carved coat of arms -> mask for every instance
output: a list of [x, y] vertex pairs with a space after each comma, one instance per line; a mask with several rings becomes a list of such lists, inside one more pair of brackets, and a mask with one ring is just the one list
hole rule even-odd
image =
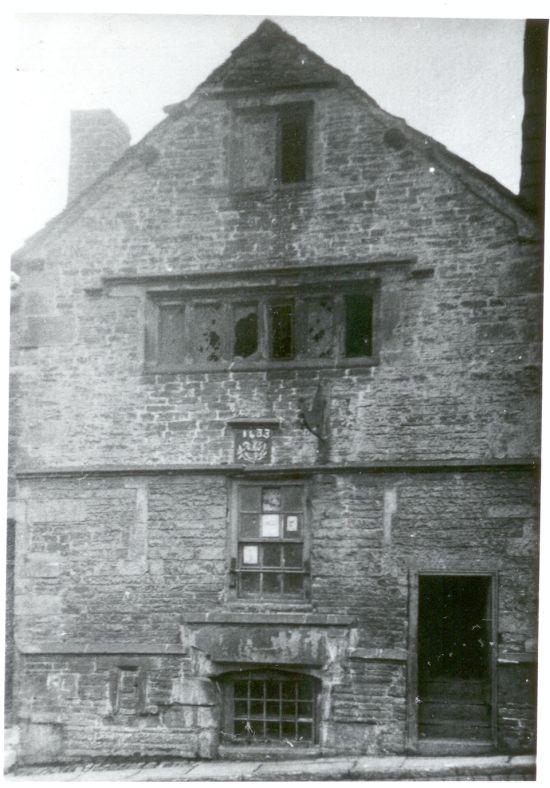
[[244, 462], [248, 464], [264, 464], [270, 462], [271, 456], [271, 429], [263, 427], [244, 429], [240, 430], [236, 436], [235, 455], [237, 461]]

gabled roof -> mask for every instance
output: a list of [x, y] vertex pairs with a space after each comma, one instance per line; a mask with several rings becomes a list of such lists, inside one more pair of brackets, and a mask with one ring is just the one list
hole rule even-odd
[[138, 144], [133, 146], [105, 173], [70, 203], [66, 208], [26, 241], [23, 247], [15, 253], [14, 258], [24, 254], [30, 246], [42, 241], [61, 224], [75, 220], [87, 207], [100, 197], [112, 176], [123, 169], [136, 166], [150, 154], [150, 136], [162, 125], [169, 124], [190, 111], [200, 98], [223, 93], [254, 93], [293, 88], [315, 88], [335, 86], [350, 92], [360, 101], [366, 104], [374, 115], [386, 126], [401, 135], [401, 139], [427, 154], [431, 159], [492, 207], [515, 222], [521, 237], [531, 240], [539, 237], [539, 226], [532, 214], [525, 208], [518, 197], [492, 177], [459, 156], [447, 150], [441, 143], [409, 126], [404, 120], [385, 111], [347, 75], [326, 63], [322, 58], [270, 20], [266, 18], [257, 29], [234, 49], [228, 59], [212, 72], [208, 78], [198, 86], [188, 99], [165, 107], [168, 117], [147, 134]]
[[237, 89], [271, 90], [293, 86], [313, 86], [323, 84], [334, 84], [343, 76], [338, 70], [330, 66], [296, 39], [288, 34], [278, 25], [266, 18], [250, 36], [243, 40], [239, 46], [234, 49], [230, 57], [210, 75], [199, 88], [232, 90]]

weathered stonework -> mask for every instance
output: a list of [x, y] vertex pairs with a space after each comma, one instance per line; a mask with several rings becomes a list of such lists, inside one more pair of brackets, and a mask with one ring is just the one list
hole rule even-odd
[[[16, 708], [22, 761], [67, 760], [96, 756], [219, 757], [223, 674], [252, 666], [292, 666], [321, 682], [317, 749], [327, 753], [399, 754], [412, 747], [410, 682], [415, 663], [411, 638], [411, 588], [418, 573], [488, 574], [498, 594], [494, 651], [496, 748], [509, 753], [533, 750], [538, 497], [537, 466], [540, 412], [540, 252], [536, 225], [508, 192], [381, 110], [369, 97], [269, 22], [185, 103], [169, 109], [169, 116], [14, 257], [21, 280], [14, 356], [17, 384], [15, 634], [17, 651]], [[274, 283], [316, 266], [358, 266], [378, 291], [377, 356], [367, 365], [154, 372], [145, 354], [148, 290], [181, 290], [196, 275], [235, 273], [231, 287], [246, 288], [258, 271], [270, 270]], [[228, 543], [231, 521], [230, 483], [253, 472], [266, 479], [300, 479], [307, 487], [310, 512], [311, 597], [301, 605], [231, 601]], [[287, 102], [312, 102], [311, 179], [301, 187], [237, 190], [231, 176], [232, 131], [237, 113]], [[247, 471], [235, 458], [233, 419], [273, 420], [270, 463]], [[311, 403], [320, 385], [327, 397], [327, 444], [321, 455], [316, 436], [304, 427], [304, 403]], [[272, 75], [263, 92], [246, 91], [258, 73]], [[276, 66], [266, 71], [256, 60], [265, 49]], [[296, 82], [296, 51], [308, 61]]]

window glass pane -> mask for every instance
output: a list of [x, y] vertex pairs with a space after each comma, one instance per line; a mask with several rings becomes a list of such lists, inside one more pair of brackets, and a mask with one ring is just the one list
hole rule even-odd
[[293, 183], [305, 181], [307, 174], [307, 117], [301, 113], [284, 115], [280, 120], [281, 125], [280, 132], [281, 179], [282, 183]]
[[294, 740], [296, 737], [296, 723], [292, 721], [293, 722], [287, 721], [282, 722], [282, 739], [290, 739]]
[[286, 485], [281, 488], [282, 500], [282, 510], [288, 512], [298, 512], [302, 511], [303, 503], [302, 497], [303, 487], [296, 485]]
[[297, 683], [294, 681], [285, 681], [282, 685], [282, 697], [285, 699], [293, 699], [296, 697], [297, 687]]
[[242, 550], [242, 560], [243, 564], [259, 564], [259, 550], [257, 545], [243, 545]]
[[280, 575], [277, 573], [263, 573], [263, 594], [278, 594], [281, 592], [280, 587]]
[[261, 508], [261, 487], [257, 486], [243, 485], [239, 488], [240, 502], [240, 510], [247, 512], [260, 512]]
[[276, 679], [270, 679], [266, 681], [266, 696], [271, 699], [278, 699], [280, 696], [280, 681]]
[[193, 323], [194, 329], [193, 354], [194, 360], [198, 362], [215, 362], [220, 360], [222, 356], [222, 327], [221, 322], [222, 312], [220, 304], [215, 304], [195, 303], [193, 307]]
[[250, 681], [250, 697], [256, 699], [264, 697], [264, 682], [260, 680], [261, 681]]
[[174, 305], [161, 305], [159, 311], [159, 363], [166, 365], [174, 364], [175, 365], [183, 363], [185, 358], [185, 342], [184, 307], [181, 303]]
[[347, 295], [345, 299], [345, 356], [350, 357], [358, 357], [371, 355], [372, 351], [372, 298], [362, 295]]
[[312, 741], [313, 737], [313, 728], [312, 723], [298, 722], [298, 741]]
[[285, 567], [298, 568], [302, 567], [302, 544], [286, 544], [284, 547], [284, 563]]
[[276, 514], [263, 514], [261, 517], [261, 537], [279, 537], [280, 533], [280, 516]]
[[277, 360], [291, 359], [294, 355], [293, 328], [293, 316], [294, 310], [292, 304], [281, 304], [277, 305], [272, 305], [270, 309], [271, 321], [271, 358]]
[[272, 739], [280, 739], [280, 725], [279, 721], [267, 721], [266, 724], [266, 737]]
[[262, 508], [264, 512], [276, 512], [280, 511], [281, 505], [281, 492], [280, 488], [262, 488]]
[[233, 355], [239, 357], [246, 358], [254, 354], [258, 347], [258, 328], [257, 307], [255, 303], [248, 305], [235, 305], [234, 310], [234, 340]]
[[248, 713], [248, 705], [246, 701], [235, 701], [235, 716], [246, 716]]
[[300, 574], [289, 573], [283, 575], [284, 587], [284, 593], [297, 595], [302, 593], [303, 581], [303, 576]]
[[311, 718], [312, 712], [312, 703], [308, 701], [303, 701], [298, 703], [298, 717], [304, 717]]
[[240, 578], [240, 588], [243, 593], [259, 593], [260, 587], [260, 577], [259, 573], [245, 572], [247, 573], [241, 573]]
[[250, 701], [250, 713], [252, 717], [257, 717], [262, 718], [264, 714], [264, 701]]
[[335, 339], [333, 321], [333, 312], [334, 312], [332, 299], [328, 298], [322, 298], [320, 299], [311, 299], [307, 301], [307, 320], [306, 337], [307, 353], [309, 357], [316, 358], [330, 358], [333, 354], [334, 345]]
[[298, 515], [285, 515], [285, 535], [295, 538], [300, 534], [300, 519]]
[[297, 686], [298, 692], [298, 696], [300, 700], [307, 700], [312, 699], [313, 695], [313, 686], [311, 680], [304, 678], [304, 680], [300, 681]]
[[263, 551], [262, 563], [264, 567], [277, 567], [281, 566], [281, 545], [277, 544], [263, 544]]
[[257, 537], [259, 534], [259, 515], [255, 514], [249, 514], [245, 513], [240, 515], [240, 527], [239, 532], [242, 537]]
[[247, 724], [248, 724], [246, 720], [235, 720], [234, 725], [234, 731], [236, 736], [242, 736], [246, 735], [247, 729]]
[[236, 698], [246, 698], [247, 694], [248, 682], [246, 681], [236, 681], [234, 684], [234, 694]]
[[291, 701], [282, 701], [282, 712], [283, 716], [290, 716], [294, 717], [296, 713], [296, 706], [295, 702]]
[[256, 720], [250, 720], [246, 727], [247, 727], [247, 733], [251, 736], [258, 736], [262, 737], [264, 734], [264, 725], [262, 721]]
[[280, 706], [278, 701], [268, 701], [266, 704], [266, 715], [269, 717], [275, 717], [279, 718], [280, 712]]

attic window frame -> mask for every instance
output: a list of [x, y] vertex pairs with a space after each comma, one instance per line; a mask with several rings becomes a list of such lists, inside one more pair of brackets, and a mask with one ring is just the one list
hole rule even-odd
[[[229, 168], [230, 188], [236, 196], [260, 194], [271, 191], [298, 190], [306, 188], [312, 181], [314, 172], [313, 161], [313, 123], [314, 101], [306, 101], [290, 102], [233, 108], [234, 121], [233, 138], [230, 148], [230, 164]], [[251, 185], [243, 182], [243, 169], [246, 159], [245, 150], [239, 133], [238, 118], [249, 119], [254, 117], [261, 118], [271, 117], [273, 154], [270, 170], [266, 175], [265, 185]], [[305, 127], [305, 178], [301, 180], [282, 182], [283, 158], [283, 129], [286, 119], [297, 117], [303, 120]]]
[[[312, 180], [313, 169], [312, 164], [313, 157], [312, 152], [312, 136], [313, 102], [299, 102], [287, 103], [274, 107], [277, 115], [275, 175], [275, 187], [281, 189], [292, 189], [301, 188]], [[299, 118], [303, 121], [305, 129], [305, 176], [302, 180], [283, 181], [283, 131], [285, 122], [289, 119]]]

